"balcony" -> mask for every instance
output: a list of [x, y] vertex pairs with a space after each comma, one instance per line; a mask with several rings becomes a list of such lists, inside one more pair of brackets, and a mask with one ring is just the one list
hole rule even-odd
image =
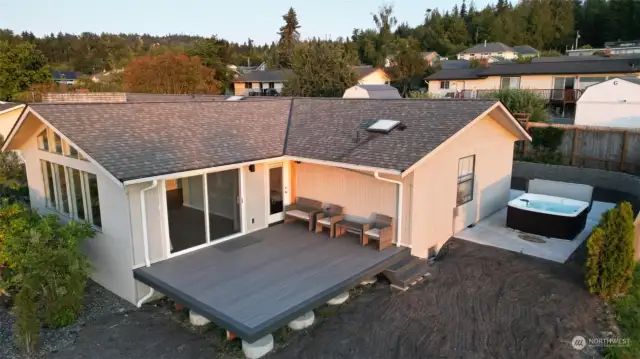
[[245, 96], [280, 96], [280, 92], [278, 89], [272, 88], [269, 88], [265, 89], [246, 89], [244, 95]]
[[[551, 104], [563, 105], [568, 104], [575, 104], [582, 94], [584, 90], [576, 89], [520, 89], [523, 91], [531, 92], [536, 94]], [[453, 96], [448, 96], [446, 97], [461, 98], [490, 98], [498, 89], [486, 90], [482, 90], [464, 90], [453, 93]]]

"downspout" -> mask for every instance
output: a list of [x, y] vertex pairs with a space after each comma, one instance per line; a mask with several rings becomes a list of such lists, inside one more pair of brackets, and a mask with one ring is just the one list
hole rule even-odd
[[397, 235], [396, 246], [401, 246], [401, 239], [403, 219], [403, 182], [382, 177], [381, 178], [378, 171], [374, 172], [374, 177], [379, 180], [396, 184], [398, 185], [398, 199], [397, 203], [398, 207], [397, 212], [398, 217], [396, 222], [398, 230], [397, 231]]
[[[157, 180], [153, 180], [153, 182], [150, 186], [145, 188], [140, 191], [141, 211], [142, 225], [143, 235], [144, 255], [145, 263], [146, 267], [150, 267], [150, 255], [149, 251], [148, 230], [146, 211], [146, 200], [145, 195], [147, 191], [157, 187], [158, 183]], [[136, 307], [141, 307], [143, 303], [153, 296], [155, 292], [154, 288], [150, 287], [149, 293], [139, 300]]]

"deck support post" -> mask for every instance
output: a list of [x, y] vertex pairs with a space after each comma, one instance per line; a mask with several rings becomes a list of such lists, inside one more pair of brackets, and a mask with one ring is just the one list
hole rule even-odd
[[309, 327], [313, 324], [315, 320], [315, 316], [313, 311], [310, 311], [288, 323], [288, 327], [293, 330], [301, 330]]
[[361, 286], [368, 286], [376, 283], [377, 281], [377, 276], [370, 276], [372, 277], [364, 278], [362, 279], [360, 283]]
[[210, 323], [210, 321], [206, 318], [196, 313], [192, 310], [191, 311], [190, 309], [189, 314], [190, 323], [195, 326], [204, 326]]
[[243, 340], [242, 343], [242, 348], [243, 352], [247, 358], [252, 359], [257, 359], [262, 357], [268, 353], [273, 350], [274, 344], [273, 336], [269, 333], [267, 336], [263, 337], [252, 343], [247, 342]]
[[340, 305], [347, 301], [347, 300], [349, 297], [349, 292], [347, 291], [348, 292], [344, 292], [331, 299], [326, 303], [329, 305]]

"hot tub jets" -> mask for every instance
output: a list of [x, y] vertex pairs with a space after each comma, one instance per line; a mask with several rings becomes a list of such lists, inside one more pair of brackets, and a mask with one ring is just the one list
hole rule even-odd
[[524, 232], [548, 237], [572, 240], [583, 230], [586, 224], [589, 203], [571, 199], [559, 197], [529, 193], [526, 193], [508, 203], [507, 218], [507, 227]]

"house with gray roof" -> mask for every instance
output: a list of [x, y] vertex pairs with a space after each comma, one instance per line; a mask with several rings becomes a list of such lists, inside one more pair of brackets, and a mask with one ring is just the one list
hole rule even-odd
[[[280, 69], [276, 70], [253, 71], [239, 76], [233, 80], [234, 92], [235, 96], [280, 96], [284, 83], [294, 75], [292, 69]], [[359, 79], [358, 84], [386, 84], [390, 83], [390, 77], [383, 69], [365, 65], [352, 67]]]
[[510, 46], [500, 42], [488, 43], [486, 40], [484, 43], [478, 44], [457, 54], [457, 58], [465, 60], [478, 59], [484, 59], [501, 58], [507, 60], [511, 60], [520, 57], [529, 57], [538, 56], [539, 52], [529, 45]]
[[270, 333], [293, 322], [314, 317], [309, 312], [335, 297], [346, 298], [344, 292], [358, 284], [361, 279], [384, 272], [395, 285], [405, 288], [426, 274], [425, 258], [435, 255], [451, 236], [505, 206], [509, 198], [514, 142], [531, 138], [501, 102], [490, 100], [352, 99], [333, 98], [275, 98], [258, 101], [203, 101], [29, 104], [21, 114], [1, 150], [18, 150], [25, 160], [31, 206], [40, 213], [57, 215], [62, 220], [89, 223], [96, 233], [82, 248], [93, 264], [93, 280], [132, 303], [141, 305], [160, 292], [188, 308], [193, 323], [213, 322], [242, 339], [244, 348], [273, 341]]
[[342, 98], [358, 98], [381, 99], [398, 99], [402, 97], [396, 88], [390, 85], [383, 84], [381, 85], [359, 85], [353, 86], [347, 89], [344, 94]]
[[9, 102], [4, 102], [0, 101], [0, 134], [3, 139], [6, 138], [10, 131], [17, 121], [25, 106], [24, 104], [15, 103]]

